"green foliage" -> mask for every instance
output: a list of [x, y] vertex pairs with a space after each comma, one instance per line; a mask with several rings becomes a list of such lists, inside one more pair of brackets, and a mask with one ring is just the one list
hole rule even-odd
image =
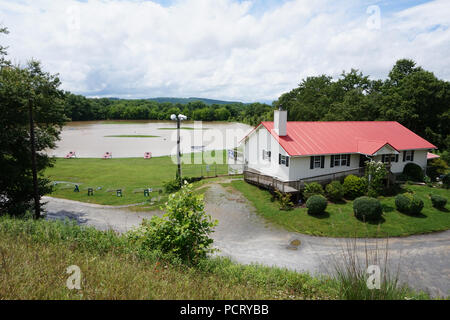
[[427, 174], [434, 182], [439, 175], [443, 175], [447, 172], [448, 168], [449, 168], [447, 163], [442, 159], [441, 158], [437, 158], [430, 161], [427, 167]]
[[370, 161], [366, 161], [365, 166], [366, 166], [365, 171], [365, 176], [368, 183], [368, 195], [372, 197], [376, 197], [380, 195], [383, 191], [383, 179], [385, 179], [388, 172], [385, 165], [381, 162]]
[[312, 183], [305, 184], [304, 190], [303, 191], [303, 195], [305, 199], [307, 199], [313, 195], [325, 195], [322, 185], [316, 182], [312, 182]]
[[418, 215], [421, 211], [423, 209], [424, 205], [423, 201], [417, 196], [413, 194], [409, 193], [403, 193], [405, 194], [400, 194], [396, 196], [395, 200], [395, 204], [398, 211], [408, 214], [414, 215]]
[[53, 161], [42, 151], [54, 148], [59, 136], [62, 126], [67, 119], [63, 112], [63, 92], [59, 89], [60, 83], [59, 78], [43, 71], [39, 63], [31, 60], [25, 67], [11, 65], [0, 68], [0, 126], [3, 130], [0, 130], [0, 192], [2, 199], [0, 203], [0, 214], [7, 212], [19, 215], [33, 208], [33, 188], [29, 118], [30, 106], [32, 106], [35, 125], [36, 158], [37, 164], [39, 196], [49, 193], [52, 189], [48, 180], [42, 176], [43, 170], [52, 165]]
[[442, 182], [444, 187], [448, 189], [450, 186], [450, 173], [448, 173], [443, 177]]
[[185, 184], [178, 193], [171, 195], [164, 209], [166, 212], [163, 217], [153, 216], [152, 219], [143, 221], [140, 227], [132, 231], [128, 232], [128, 238], [139, 247], [143, 250], [158, 250], [164, 253], [179, 257], [182, 261], [195, 264], [209, 253], [213, 251], [211, 247], [213, 240], [210, 236], [218, 222], [205, 213], [204, 206], [203, 196], [194, 194], [191, 185]]
[[349, 72], [343, 72], [338, 80], [326, 75], [313, 76], [303, 79], [297, 87], [286, 93], [282, 94], [273, 105], [277, 106], [281, 104], [288, 112], [289, 121], [322, 121], [337, 120], [341, 121], [382, 120], [397, 121], [443, 150], [450, 149], [450, 128], [448, 124], [450, 117], [448, 110], [450, 103], [450, 85], [448, 81], [438, 79], [434, 74], [416, 66], [415, 62], [407, 59], [401, 59], [396, 62], [389, 74], [389, 78], [385, 80], [372, 80], [367, 76], [358, 71], [353, 69]]
[[414, 163], [410, 162], [411, 163], [408, 163], [404, 166], [403, 173], [408, 179], [416, 182], [422, 182], [424, 178], [424, 174], [422, 168], [418, 165]]
[[333, 181], [326, 185], [325, 190], [328, 198], [332, 201], [337, 202], [343, 199], [345, 192], [343, 185], [338, 181]]
[[439, 195], [434, 194], [430, 194], [432, 195], [430, 196], [433, 207], [440, 209], [446, 208], [445, 207], [447, 203], [447, 198], [444, 197]]
[[201, 177], [183, 177], [182, 179], [176, 178], [174, 179], [163, 183], [163, 188], [165, 193], [169, 194], [174, 193], [181, 189], [181, 188], [184, 183], [188, 183], [189, 184], [194, 182], [199, 181], [203, 178]]
[[294, 205], [293, 204], [291, 200], [291, 194], [286, 193], [286, 194], [281, 193], [280, 191], [276, 190], [275, 192], [279, 201], [280, 206], [280, 210], [284, 210], [289, 211], [287, 210], [292, 210]]
[[375, 198], [364, 196], [354, 199], [353, 206], [353, 210], [355, 217], [360, 220], [367, 221], [377, 221], [381, 218], [382, 214], [382, 206], [380, 202]]
[[318, 215], [324, 212], [325, 212], [327, 205], [327, 201], [325, 197], [321, 195], [314, 195], [310, 196], [306, 202], [306, 206], [308, 209], [308, 214], [314, 215]]
[[345, 197], [349, 199], [354, 199], [358, 197], [363, 196], [367, 191], [367, 183], [366, 179], [358, 177], [354, 175], [350, 175], [346, 177], [345, 177], [343, 185], [345, 194]]

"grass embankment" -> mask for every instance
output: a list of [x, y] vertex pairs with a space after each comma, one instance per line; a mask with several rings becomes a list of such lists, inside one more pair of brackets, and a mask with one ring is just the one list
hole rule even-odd
[[251, 201], [261, 216], [291, 231], [318, 236], [341, 237], [370, 237], [403, 236], [426, 233], [450, 229], [450, 204], [443, 210], [439, 210], [433, 207], [428, 195], [432, 193], [438, 194], [450, 199], [450, 190], [414, 185], [408, 186], [424, 201], [424, 207], [420, 215], [414, 216], [407, 215], [396, 210], [395, 203], [395, 197], [379, 197], [383, 207], [383, 219], [378, 223], [364, 223], [355, 218], [353, 213], [352, 200], [341, 204], [329, 203], [325, 213], [319, 216], [308, 215], [306, 208], [296, 208], [290, 211], [279, 211], [279, 202], [271, 202], [271, 194], [267, 191], [258, 188], [243, 181], [234, 181], [230, 184]]
[[[125, 236], [116, 234], [111, 231], [104, 232], [91, 228], [77, 226], [70, 223], [14, 219], [0, 216], [0, 299], [329, 299], [346, 298], [346, 290], [341, 287], [339, 281], [328, 278], [314, 278], [307, 274], [255, 265], [245, 266], [233, 263], [229, 259], [219, 258], [212, 258], [205, 260], [196, 266], [188, 266], [176, 261], [164, 259], [159, 253], [137, 251]], [[65, 272], [70, 265], [77, 265], [81, 270], [81, 290], [70, 290], [65, 286], [69, 275]], [[384, 298], [428, 298], [427, 295], [414, 293], [404, 288], [390, 291]]]
[[[57, 158], [54, 167], [47, 169], [44, 174], [52, 181], [58, 182], [51, 196], [85, 202], [109, 205], [122, 205], [146, 202], [151, 198], [155, 201], [165, 201], [166, 195], [158, 193], [158, 190], [163, 188], [163, 183], [175, 178], [177, 166], [168, 155], [149, 159], [138, 158], [106, 159], [69, 159]], [[202, 164], [182, 164], [182, 175], [189, 177], [211, 177], [228, 173], [228, 168], [226, 164], [226, 151], [216, 151], [222, 153], [223, 164], [215, 164], [207, 165], [205, 157]], [[154, 190], [149, 197], [144, 197], [144, 189], [152, 188]], [[186, 159], [190, 157], [192, 163], [194, 163], [194, 153], [182, 156]], [[116, 197], [116, 189], [122, 189], [122, 197]], [[88, 196], [88, 188], [93, 188], [94, 196]], [[75, 183], [79, 185], [80, 192], [74, 192]], [[205, 153], [212, 157], [216, 157], [213, 150], [213, 154]]]
[[[307, 274], [302, 274], [280, 269], [257, 266], [242, 266], [222, 258], [209, 259], [197, 266], [189, 266], [165, 260], [155, 253], [149, 252], [137, 252], [127, 241], [125, 237], [113, 233], [57, 222], [12, 219], [3, 217], [0, 221], [0, 299], [331, 299], [339, 297], [336, 283], [331, 280], [313, 278]], [[65, 270], [72, 265], [78, 265], [82, 273], [81, 290], [69, 290], [66, 286], [68, 275]]]

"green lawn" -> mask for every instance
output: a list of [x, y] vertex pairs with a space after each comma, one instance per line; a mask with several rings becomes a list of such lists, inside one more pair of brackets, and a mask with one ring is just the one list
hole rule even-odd
[[[45, 175], [52, 181], [57, 183], [51, 196], [86, 202], [110, 205], [121, 205], [146, 202], [150, 197], [144, 197], [143, 189], [151, 188], [155, 191], [150, 195], [155, 199], [160, 197], [157, 190], [163, 187], [163, 183], [175, 178], [177, 167], [169, 156], [155, 157], [149, 159], [138, 158], [96, 159], [69, 159], [57, 158], [54, 167], [46, 170]], [[182, 176], [194, 177], [219, 175], [228, 173], [228, 168], [226, 164], [210, 164], [207, 172], [207, 165], [182, 164]], [[87, 196], [88, 188], [94, 188], [94, 196]], [[116, 197], [116, 189], [122, 189], [123, 197]], [[79, 185], [81, 192], [74, 192], [75, 183]], [[224, 162], [226, 158], [226, 152], [218, 151], [223, 152]], [[161, 201], [165, 199], [163, 194]]]
[[342, 204], [329, 203], [326, 212], [320, 217], [308, 215], [306, 208], [296, 208], [291, 211], [280, 211], [278, 202], [271, 202], [271, 194], [241, 180], [231, 182], [231, 186], [239, 191], [253, 203], [259, 213], [268, 220], [289, 230], [311, 235], [335, 237], [367, 237], [404, 236], [425, 233], [450, 229], [450, 204], [446, 206], [445, 210], [441, 211], [432, 207], [428, 194], [432, 192], [444, 196], [450, 200], [450, 190], [438, 188], [432, 188], [425, 186], [409, 186], [424, 202], [424, 207], [420, 216], [409, 216], [399, 212], [395, 208], [395, 197], [379, 197], [384, 209], [383, 218], [380, 224], [363, 223], [354, 217], [352, 207], [352, 200]]

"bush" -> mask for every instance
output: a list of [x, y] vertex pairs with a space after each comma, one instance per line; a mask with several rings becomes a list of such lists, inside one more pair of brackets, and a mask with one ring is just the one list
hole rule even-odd
[[448, 189], [450, 186], [450, 173], [449, 173], [445, 175], [442, 180], [443, 184], [444, 187]]
[[445, 174], [448, 168], [448, 166], [446, 162], [440, 158], [436, 158], [429, 162], [429, 164], [427, 168], [427, 175], [434, 181], [441, 175]]
[[306, 206], [308, 209], [308, 214], [316, 215], [320, 214], [324, 212], [327, 206], [327, 201], [325, 197], [321, 195], [311, 195], [306, 202]]
[[311, 182], [313, 183], [305, 184], [305, 188], [303, 192], [303, 195], [305, 199], [307, 199], [313, 195], [324, 195], [324, 191], [322, 185], [316, 182]]
[[330, 200], [335, 202], [340, 201], [344, 197], [345, 191], [343, 185], [338, 181], [333, 181], [327, 185], [326, 186], [325, 190], [327, 195]]
[[170, 196], [165, 208], [166, 213], [162, 218], [158, 216], [154, 216], [149, 220], [144, 220], [138, 228], [130, 231], [127, 234], [128, 239], [140, 249], [149, 251], [153, 250], [157, 250], [165, 254], [173, 255], [188, 263], [196, 263], [207, 256], [207, 254], [214, 250], [210, 248], [214, 240], [208, 236], [217, 224], [217, 221], [212, 221], [211, 216], [207, 215], [204, 210], [203, 195], [197, 195], [192, 192], [192, 186], [185, 184], [179, 192]]
[[353, 205], [353, 209], [355, 217], [361, 220], [366, 221], [376, 221], [380, 219], [382, 215], [382, 206], [379, 200], [367, 196], [363, 196], [354, 200]]
[[344, 192], [345, 196], [349, 199], [354, 199], [358, 197], [362, 196], [366, 193], [367, 189], [367, 184], [366, 179], [357, 177], [358, 176], [352, 175], [348, 175], [344, 180], [343, 186], [344, 188]]
[[[168, 194], [174, 193], [181, 189], [182, 184], [180, 180], [181, 179], [175, 178], [176, 179], [172, 180], [163, 183], [164, 192]], [[183, 177], [182, 180], [184, 182], [191, 183], [202, 180], [202, 178], [200, 177]]]
[[422, 182], [424, 177], [424, 174], [422, 168], [418, 165], [414, 163], [410, 162], [405, 165], [403, 170], [403, 174], [408, 177], [408, 180], [411, 180], [417, 182]]
[[275, 192], [279, 201], [280, 206], [280, 210], [287, 210], [285, 211], [292, 210], [293, 208], [293, 204], [291, 201], [291, 194], [284, 194], [277, 190]]
[[411, 214], [416, 215], [420, 213], [423, 208], [424, 204], [422, 200], [415, 195], [410, 193], [407, 193], [403, 194], [399, 194], [395, 199], [395, 204], [398, 211], [408, 214]]
[[445, 208], [447, 201], [448, 200], [444, 197], [439, 195], [436, 195], [432, 194], [431, 196], [431, 200], [433, 207], [440, 209], [441, 209]]

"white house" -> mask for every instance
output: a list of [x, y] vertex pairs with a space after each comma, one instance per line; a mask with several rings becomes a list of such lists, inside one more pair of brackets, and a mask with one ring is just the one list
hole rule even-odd
[[[262, 122], [251, 131], [242, 141], [244, 149], [245, 172], [282, 182], [314, 181], [330, 180], [349, 174], [361, 174], [365, 161], [369, 159], [390, 163], [390, 169], [392, 173], [397, 174], [402, 172], [406, 163], [413, 162], [426, 169], [428, 152], [436, 148], [435, 146], [395, 121], [354, 121], [320, 122], [301, 122], [287, 121], [287, 111], [281, 110], [275, 110], [273, 122]], [[295, 186], [295, 182], [289, 185]]]

